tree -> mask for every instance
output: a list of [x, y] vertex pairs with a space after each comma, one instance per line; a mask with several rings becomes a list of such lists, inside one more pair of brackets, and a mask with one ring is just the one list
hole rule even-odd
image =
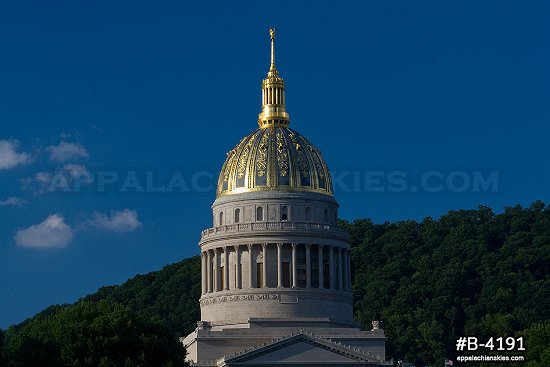
[[151, 366], [183, 366], [185, 354], [183, 347], [171, 331], [161, 324], [149, 321], [136, 314], [123, 305], [109, 301], [103, 300], [97, 302], [81, 301], [73, 305], [62, 307], [52, 314], [36, 317], [19, 328], [10, 328], [7, 348], [8, 366]]
[[527, 367], [537, 367], [550, 366], [550, 323], [546, 323], [544, 324], [535, 324], [525, 330], [521, 333], [518, 334], [525, 337], [525, 342]]

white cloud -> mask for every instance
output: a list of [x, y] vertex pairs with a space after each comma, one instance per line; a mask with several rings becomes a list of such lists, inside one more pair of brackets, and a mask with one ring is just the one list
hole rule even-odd
[[63, 172], [68, 175], [70, 179], [79, 179], [90, 180], [92, 179], [92, 175], [88, 169], [84, 166], [83, 165], [71, 164], [66, 164], [61, 170], [61, 172]]
[[67, 164], [62, 167], [57, 168], [54, 172], [38, 172], [31, 178], [22, 179], [23, 188], [33, 190], [37, 193], [52, 192], [56, 192], [60, 191], [65, 192], [80, 190], [82, 184], [88, 184], [93, 182], [93, 175], [85, 166], [76, 164]]
[[52, 145], [47, 147], [46, 150], [50, 155], [49, 160], [57, 162], [66, 162], [66, 161], [84, 158], [88, 158], [89, 156], [87, 149], [82, 145], [78, 143], [69, 143], [62, 140], [59, 145], [56, 146]]
[[20, 143], [16, 140], [0, 140], [0, 169], [9, 169], [17, 165], [29, 163], [33, 161], [32, 155], [24, 152], [18, 153], [16, 150]]
[[64, 218], [60, 215], [54, 214], [49, 216], [42, 222], [16, 232], [14, 239], [18, 246], [32, 248], [60, 248], [65, 246], [73, 239], [73, 231], [71, 227], [64, 222]]
[[133, 231], [139, 229], [142, 225], [138, 218], [138, 214], [135, 210], [125, 209], [121, 211], [111, 211], [110, 215], [98, 212], [94, 212], [92, 218], [89, 222], [90, 226], [109, 231], [121, 233]]
[[3, 200], [0, 200], [0, 207], [5, 206], [20, 206], [24, 204], [25, 202], [24, 200], [14, 197], [9, 197]]

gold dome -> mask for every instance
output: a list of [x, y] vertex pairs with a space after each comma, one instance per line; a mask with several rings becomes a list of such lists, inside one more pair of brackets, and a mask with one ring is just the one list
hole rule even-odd
[[218, 181], [217, 196], [247, 192], [264, 191], [302, 191], [315, 192], [332, 195], [332, 181], [329, 170], [319, 150], [312, 145], [306, 138], [290, 128], [279, 126], [259, 128], [241, 140], [239, 144], [227, 154], [227, 158], [222, 168]]
[[284, 80], [279, 74], [275, 65], [275, 50], [274, 46], [275, 30], [270, 28], [271, 48], [271, 63], [267, 78], [262, 81], [262, 111], [259, 115], [258, 120], [259, 128], [241, 140], [239, 144], [227, 154], [227, 158], [223, 166], [218, 180], [217, 197], [245, 192], [264, 191], [306, 191], [332, 195], [332, 182], [329, 170], [319, 150], [300, 134], [289, 128], [290, 118], [286, 111], [285, 90]]

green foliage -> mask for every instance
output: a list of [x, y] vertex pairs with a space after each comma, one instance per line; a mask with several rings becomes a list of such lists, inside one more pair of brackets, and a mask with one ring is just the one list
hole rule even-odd
[[0, 329], [0, 366], [6, 365], [7, 363], [6, 359], [5, 358], [4, 339], [5, 339], [3, 330]]
[[[144, 275], [139, 275], [118, 286], [103, 287], [98, 292], [87, 297], [73, 305], [51, 306], [26, 321], [7, 330], [3, 349], [2, 347], [3, 338], [0, 332], [0, 366], [163, 366], [179, 366], [183, 364], [185, 352], [177, 338], [193, 330], [200, 315], [198, 300], [200, 293], [200, 257], [195, 257], [167, 266], [161, 270]], [[2, 362], [2, 354], [6, 354], [6, 360]]]
[[200, 310], [198, 302], [201, 290], [201, 280], [200, 257], [196, 256], [177, 263], [166, 266], [161, 270], [143, 275], [139, 275], [119, 286], [102, 287], [96, 293], [86, 297], [85, 300], [96, 301], [105, 299], [126, 305], [132, 310], [149, 319], [160, 322], [174, 332], [178, 336], [186, 335], [196, 328], [196, 323], [200, 318]]
[[545, 361], [550, 355], [547, 330], [541, 325], [550, 320], [550, 277], [547, 272], [550, 267], [550, 208], [537, 201], [530, 208], [514, 207], [505, 209], [504, 213], [496, 215], [489, 208], [481, 207], [477, 210], [452, 211], [437, 220], [426, 218], [420, 223], [409, 221], [394, 223], [374, 224], [369, 221], [341, 222], [340, 226], [348, 230], [352, 239], [352, 251], [353, 287], [356, 317], [367, 329], [373, 319], [383, 319], [387, 338], [387, 352], [390, 357], [414, 362], [418, 365], [435, 365], [447, 357], [451, 358], [456, 355], [455, 342], [457, 336], [477, 336], [481, 338], [515, 335], [525, 329], [532, 345], [528, 350], [537, 350], [536, 354], [530, 355], [534, 360]]
[[183, 347], [173, 335], [171, 331], [161, 324], [147, 320], [120, 304], [104, 300], [96, 302], [80, 301], [73, 305], [57, 306], [53, 312], [42, 313], [21, 325], [7, 330], [7, 342], [4, 348], [8, 360], [6, 365], [11, 367], [28, 366], [163, 366], [182, 366], [185, 354]]
[[543, 324], [536, 324], [528, 328], [518, 335], [524, 336], [526, 340], [525, 346], [527, 354], [527, 363], [526, 367], [535, 367], [550, 366], [550, 323]]

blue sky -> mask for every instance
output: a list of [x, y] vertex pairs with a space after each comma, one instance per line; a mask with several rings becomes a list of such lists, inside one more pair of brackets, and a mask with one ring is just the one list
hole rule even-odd
[[[320, 148], [336, 179], [336, 193], [342, 219], [371, 218], [377, 222], [440, 216], [449, 210], [487, 205], [498, 211], [515, 204], [528, 205], [535, 200], [550, 201], [549, 135], [550, 63], [549, 3], [492, 1], [481, 2], [337, 1], [269, 2], [21, 1], [0, 4], [0, 294], [0, 328], [19, 322], [51, 304], [71, 302], [105, 285], [118, 284], [138, 273], [149, 272], [198, 253], [199, 232], [210, 225], [215, 179], [227, 152], [244, 136], [256, 128], [260, 105], [260, 84], [269, 67], [269, 27], [277, 27], [277, 65], [287, 84], [287, 104], [292, 126]], [[172, 193], [147, 188], [147, 177], [151, 186], [166, 188], [173, 178], [177, 183]], [[117, 175], [115, 184], [105, 183]]]

